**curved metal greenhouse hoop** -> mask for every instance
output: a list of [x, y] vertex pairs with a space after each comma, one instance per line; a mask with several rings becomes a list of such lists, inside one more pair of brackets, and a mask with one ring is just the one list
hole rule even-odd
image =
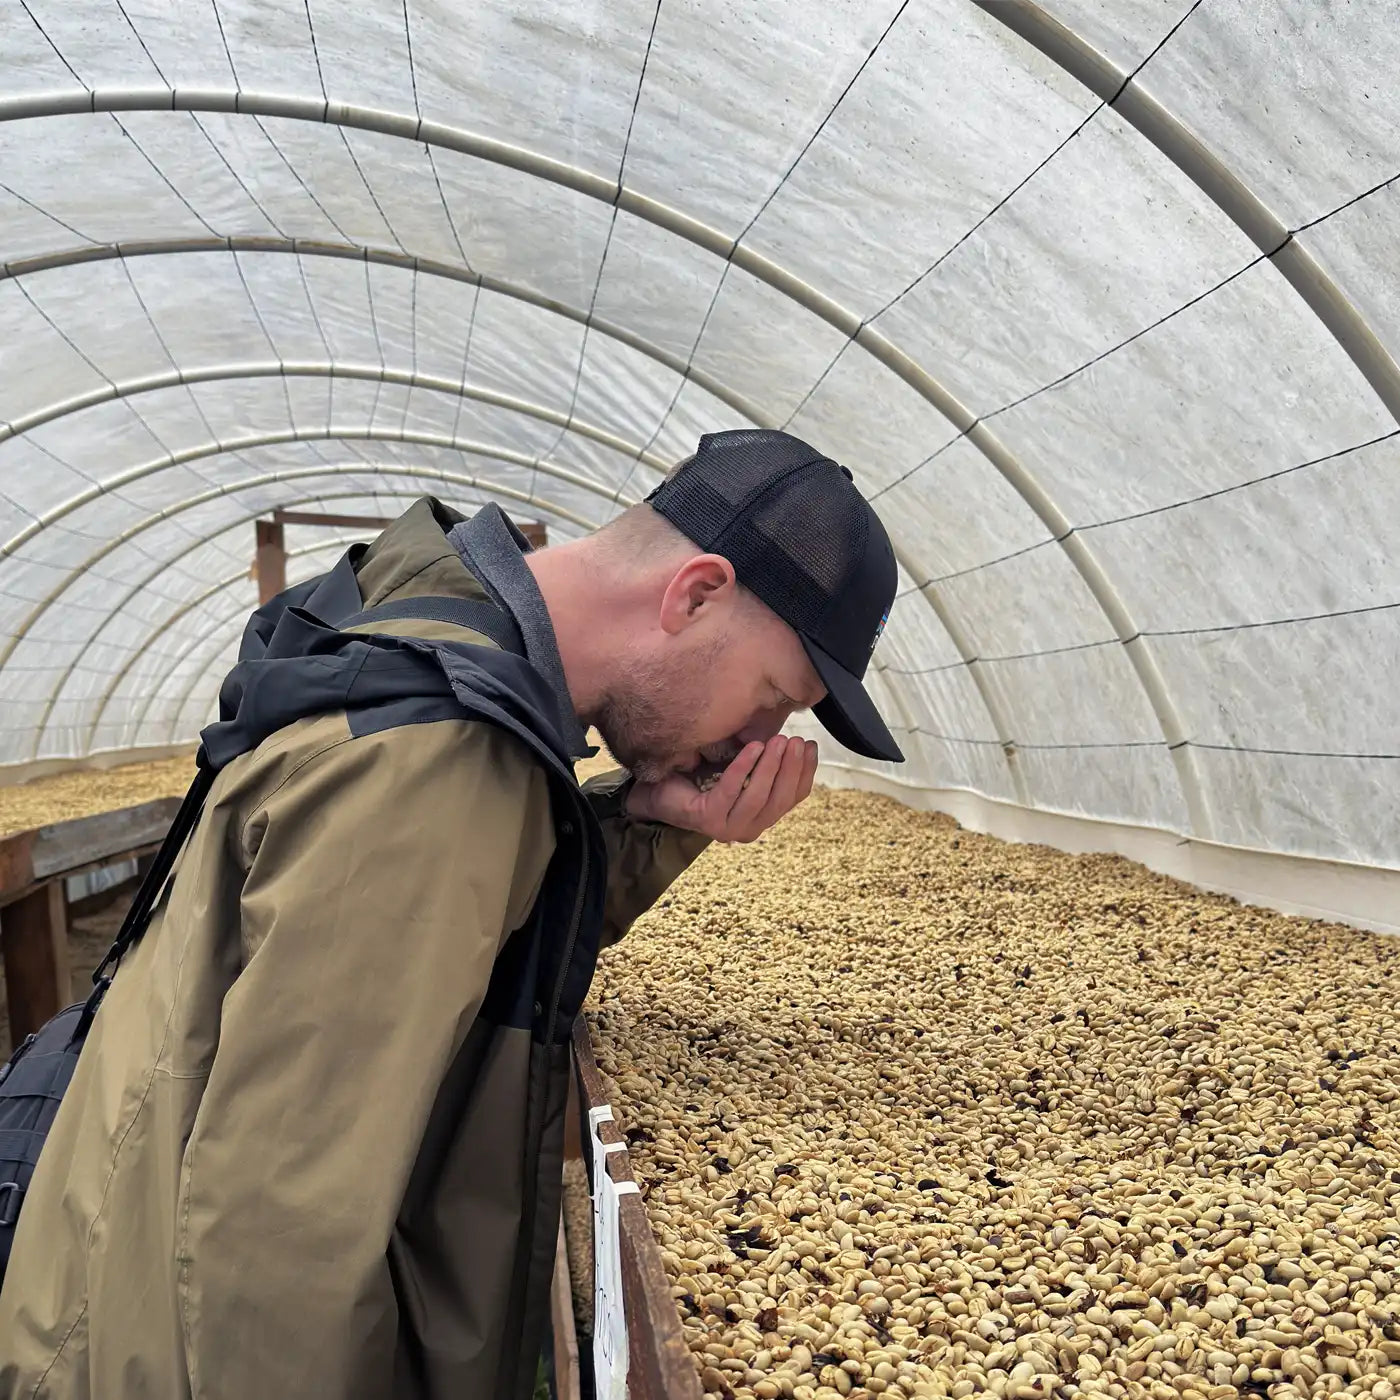
[[[0, 547], [0, 560], [73, 510], [121, 487], [187, 461], [231, 451], [239, 451], [276, 442], [367, 437], [392, 442], [415, 441], [504, 460], [516, 465], [532, 466], [543, 474], [560, 478], [612, 501], [611, 492], [597, 483], [510, 450], [417, 434], [331, 429], [326, 432], [283, 432], [199, 447], [157, 459], [97, 485], [44, 514]], [[132, 535], [175, 512], [168, 509], [122, 535], [70, 573], [63, 583], [35, 608], [0, 653], [1, 669], [37, 620], [76, 577]], [[954, 618], [930, 588], [923, 595], [969, 666], [976, 666]], [[1023, 781], [1002, 736], [1002, 750], [1016, 792], [1024, 794]], [[198, 504], [230, 492], [226, 489], [212, 489], [181, 505]], [[988, 714], [999, 737], [1006, 733], [996, 709], [988, 705]], [[40, 735], [58, 696], [56, 690], [47, 704], [39, 729]], [[972, 673], [975, 686], [983, 693], [983, 682], [975, 668]], [[388, 471], [356, 464], [350, 471]], [[584, 522], [578, 517], [568, 517], [592, 530], [598, 522]], [[910, 563], [900, 550], [895, 551], [908, 572]], [[625, 506], [634, 502], [625, 496], [619, 502]]]
[[[93, 484], [90, 488], [49, 509], [0, 546], [0, 562], [14, 553], [26, 543], [74, 511], [139, 480], [186, 463], [212, 456], [282, 443], [338, 439], [382, 441], [434, 447], [486, 457], [527, 468], [612, 501], [612, 494], [601, 483], [513, 449], [476, 443], [469, 440], [408, 429], [400, 430], [331, 426], [321, 429], [300, 429], [274, 430], [241, 438], [199, 444], [130, 468], [114, 477]], [[0, 654], [0, 667], [10, 654], [8, 650]], [[351, 470], [373, 470], [362, 465]], [[588, 528], [596, 528], [598, 522], [588, 522]]]
[[[506, 285], [466, 274], [460, 269], [382, 250], [361, 250], [346, 246], [308, 244], [301, 240], [240, 239], [230, 238], [112, 245], [12, 263], [0, 269], [0, 275], [21, 276], [95, 260], [140, 255], [217, 251], [226, 248], [335, 256], [373, 261], [439, 276], [449, 276], [496, 291]], [[988, 685], [969, 640], [943, 597], [925, 580], [918, 587], [920, 598], [932, 610], [965, 665], [999, 740], [1014, 792], [1022, 802], [1029, 803], [1023, 775], [1014, 758], [1008, 726], [994, 691]], [[713, 394], [757, 426], [778, 426], [773, 418], [722, 383], [687, 366], [679, 357], [591, 316], [512, 288], [508, 293], [579, 320], [664, 365]], [[72, 412], [146, 389], [208, 381], [223, 377], [211, 370], [181, 370], [102, 388], [25, 415], [0, 426], [0, 442]], [[663, 472], [670, 466], [652, 453], [627, 445], [628, 453]], [[896, 550], [902, 566], [916, 580], [921, 572], [903, 550]], [[488, 401], [501, 406], [521, 406], [525, 401], [494, 393]], [[299, 362], [293, 367], [297, 373], [313, 373], [314, 365]], [[446, 392], [458, 392], [457, 384], [444, 380], [438, 386]], [[340, 368], [327, 361], [327, 374], [337, 374]], [[370, 366], [372, 377], [381, 377], [377, 367]], [[1, 560], [11, 546], [0, 547]], [[395, 370], [395, 376], [412, 374]]]
[[[375, 469], [387, 474], [463, 486], [490, 494], [501, 488], [476, 478], [427, 467], [402, 466]], [[291, 480], [340, 475], [331, 468], [316, 467], [275, 473], [240, 484], [250, 488]], [[287, 498], [290, 504], [362, 497], [367, 494], [364, 488], [342, 491], [314, 491], [302, 496]], [[70, 664], [65, 676], [51, 695], [38, 725], [33, 755], [37, 756], [48, 718], [74, 665]], [[134, 655], [108, 685], [102, 697], [102, 705], [90, 728], [89, 743], [96, 729], [102, 711], [114, 693], [117, 685], [134, 660]], [[229, 524], [220, 534], [225, 534], [245, 526], [265, 512], [265, 506], [243, 515]], [[176, 559], [205, 546], [218, 536], [200, 538], [179, 555], [162, 561], [159, 568], [163, 569]], [[545, 503], [535, 498], [528, 502], [539, 513], [559, 518]], [[147, 699], [136, 724], [137, 731], [143, 723], [154, 693]], [[143, 642], [140, 650], [144, 651], [172, 618]], [[131, 589], [126, 596], [126, 601], [136, 594], [137, 589]], [[410, 494], [385, 491], [376, 493], [385, 495]], [[525, 499], [521, 493], [509, 493], [520, 499]], [[147, 576], [142, 585], [149, 581], [151, 576]], [[183, 615], [187, 608], [182, 608], [179, 615]]]
[[760, 408], [701, 369], [687, 364], [685, 359], [608, 320], [505, 279], [477, 273], [455, 264], [372, 246], [303, 239], [245, 235], [223, 237], [134, 240], [72, 248], [0, 263], [0, 280], [32, 276], [47, 271], [114, 259], [216, 252], [222, 251], [290, 254], [303, 257], [313, 256], [375, 264], [454, 281], [515, 300], [574, 322], [641, 353], [725, 402], [748, 420], [757, 423], [764, 417]]
[[[164, 619], [160, 626], [152, 630], [138, 648], [134, 650], [104, 692], [97, 713], [89, 727], [86, 743], [88, 751], [92, 751], [92, 742], [108, 705], [122, 682], [140, 658], [178, 621], [219, 593], [249, 579], [248, 570], [241, 570], [235, 574], [224, 577], [205, 591], [188, 600]], [[286, 552], [288, 561], [335, 548], [343, 548], [353, 541], [353, 537], [336, 535], [315, 545]], [[140, 717], [132, 731], [138, 734], [153, 697], [154, 692], [146, 698]]]
[[1400, 421], [1400, 367], [1336, 281], [1257, 194], [1175, 115], [1104, 54], [1033, 0], [972, 0], [978, 7], [1040, 52], [1112, 108], [1200, 188], [1215, 205], [1265, 254], [1361, 373], [1393, 417]]
[[[590, 532], [597, 524], [556, 503], [484, 478], [432, 468], [396, 464], [371, 467], [355, 466], [341, 473], [323, 463], [315, 467], [286, 470], [238, 480], [188, 497], [144, 519], [110, 539], [37, 603], [0, 653], [1, 670], [38, 619], [63, 595], [73, 580], [123, 544], [156, 525], [197, 506], [259, 486], [319, 476], [335, 476], [368, 471], [385, 476], [409, 476], [459, 485], [519, 501]], [[186, 460], [219, 455], [230, 450], [290, 441], [372, 437], [368, 430], [347, 430], [323, 434], [306, 432], [265, 435], [235, 444], [212, 444], [190, 452]], [[476, 455], [500, 456], [502, 450], [489, 450]], [[457, 451], [472, 452], [470, 447], [458, 444]], [[368, 494], [362, 489], [352, 494]]]
[[[651, 453], [638, 454], [626, 440], [551, 409], [509, 395], [430, 376], [376, 366], [301, 363], [276, 360], [153, 375], [92, 394], [79, 396], [8, 425], [10, 432], [20, 432], [117, 397], [190, 383], [217, 381], [223, 379], [298, 376], [338, 377], [405, 384], [459, 395], [532, 416], [576, 432], [664, 472], [670, 464]], [[100, 483], [34, 521], [0, 549], [1, 560], [74, 509], [152, 472], [138, 467], [108, 482]], [[164, 562], [129, 589], [96, 627], [88, 640], [99, 635], [135, 594], [163, 569], [192, 550], [188, 549]], [[537, 470], [611, 499], [606, 489], [588, 479], [531, 459]], [[39, 720], [36, 749], [54, 708], [78, 663], [76, 657], [60, 678]], [[0, 658], [1, 667], [35, 620], [31, 614]], [[452, 446], [450, 439], [432, 445]], [[70, 572], [65, 589], [75, 576]]]
[[169, 371], [120, 382], [46, 406], [0, 427], [0, 442], [63, 418], [109, 402], [188, 385], [271, 378], [323, 378], [389, 384], [448, 395], [532, 417], [637, 459], [663, 474], [672, 464], [649, 450], [637, 458], [633, 445], [610, 431], [544, 405], [464, 381], [381, 365], [325, 361], [291, 361], [275, 359], [230, 363]]

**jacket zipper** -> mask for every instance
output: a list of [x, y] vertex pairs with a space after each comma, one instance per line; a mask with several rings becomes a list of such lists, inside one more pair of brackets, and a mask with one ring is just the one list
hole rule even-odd
[[552, 999], [547, 1027], [546, 1044], [553, 1045], [559, 1007], [577, 939], [589, 874], [589, 842], [580, 820], [582, 846], [579, 878], [571, 923], [559, 975]]

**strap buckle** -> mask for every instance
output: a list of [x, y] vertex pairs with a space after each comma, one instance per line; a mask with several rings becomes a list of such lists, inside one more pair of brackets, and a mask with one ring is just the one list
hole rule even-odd
[[94, 975], [95, 987], [85, 1002], [69, 1041], [70, 1046], [86, 1038], [101, 1002], [110, 986], [112, 980], [110, 976], [99, 976], [102, 970], [100, 967]]
[[7, 1181], [0, 1184], [0, 1228], [10, 1228], [17, 1222], [26, 1189], [17, 1181]]
[[95, 987], [104, 987], [110, 980], [109, 971], [114, 972], [124, 950], [119, 941], [113, 943], [108, 949], [92, 975], [92, 981]]

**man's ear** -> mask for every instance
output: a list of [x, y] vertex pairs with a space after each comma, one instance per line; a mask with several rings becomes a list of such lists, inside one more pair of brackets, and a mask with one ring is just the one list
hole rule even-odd
[[729, 560], [718, 554], [702, 554], [688, 559], [673, 575], [662, 597], [660, 615], [661, 626], [668, 634], [675, 635], [705, 615], [707, 609], [711, 609], [734, 596], [737, 586], [733, 567]]

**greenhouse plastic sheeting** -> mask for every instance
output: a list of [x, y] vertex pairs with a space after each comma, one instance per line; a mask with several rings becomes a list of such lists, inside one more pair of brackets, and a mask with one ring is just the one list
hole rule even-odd
[[[1393, 251], [1400, 228], [1400, 10], [1395, 3], [1031, 0], [618, 0], [607, 5], [371, 0], [24, 0], [6, 12], [0, 49], [0, 765], [188, 741], [206, 721], [254, 595], [251, 522], [277, 507], [386, 515], [428, 491], [466, 508], [490, 499], [574, 539], [640, 498], [704, 431], [747, 425], [787, 427], [849, 465], [887, 523], [901, 561], [900, 593], [869, 681], [907, 750], [907, 766], [857, 765], [913, 785], [1282, 852], [1400, 866], [1395, 788], [1400, 752], [1400, 277]], [[290, 577], [323, 571], [350, 537], [289, 526]]]

